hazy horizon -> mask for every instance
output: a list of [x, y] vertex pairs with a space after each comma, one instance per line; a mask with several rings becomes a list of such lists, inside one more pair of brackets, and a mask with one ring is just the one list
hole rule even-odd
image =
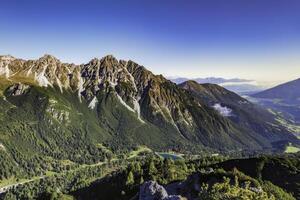
[[235, 0], [225, 1], [192, 1], [188, 4], [183, 1], [119, 1], [73, 1], [66, 0], [58, 1], [43, 1], [31, 0], [24, 2], [11, 0], [1, 2], [0, 15], [1, 30], [0, 35], [0, 55], [9, 54], [16, 57], [27, 59], [35, 59], [47, 53], [53, 55], [64, 62], [84, 63], [95, 57], [99, 58], [109, 54], [113, 55], [118, 59], [132, 60], [144, 66], [156, 74], [162, 74], [167, 77], [174, 76], [193, 78], [198, 77], [204, 78], [209, 77], [238, 78], [255, 80], [259, 82], [274, 82], [279, 83], [295, 79], [300, 77], [300, 27], [299, 23], [300, 17], [300, 2], [295, 0], [285, 1], [281, 0], [275, 1], [268, 0], [262, 1], [257, 0], [248, 2]]

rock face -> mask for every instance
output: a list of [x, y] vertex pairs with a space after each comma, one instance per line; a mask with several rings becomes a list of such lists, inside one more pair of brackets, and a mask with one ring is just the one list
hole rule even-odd
[[31, 86], [20, 83], [17, 83], [19, 84], [15, 84], [11, 86], [7, 89], [7, 93], [12, 96], [16, 96], [23, 95], [27, 93], [30, 87]]
[[[0, 77], [2, 82], [0, 86], [4, 89], [7, 97], [22, 96], [18, 99], [8, 98], [15, 105], [19, 104], [21, 99], [25, 98], [29, 100], [36, 96], [43, 95], [37, 98], [46, 106], [45, 110], [38, 113], [48, 113], [47, 117], [52, 117], [48, 122], [56, 121], [70, 126], [78, 121], [73, 118], [84, 111], [75, 109], [81, 108], [95, 113], [87, 123], [93, 122], [92, 131], [85, 124], [87, 135], [96, 132], [110, 139], [114, 138], [114, 142], [119, 139], [118, 143], [144, 144], [156, 148], [201, 148], [205, 147], [222, 150], [242, 149], [259, 150], [266, 148], [272, 148], [272, 142], [283, 140], [296, 141], [296, 138], [282, 136], [282, 132], [289, 134], [288, 130], [275, 131], [264, 123], [260, 129], [256, 129], [250, 126], [246, 127], [229, 118], [216, 110], [207, 102], [191, 92], [185, 87], [180, 87], [160, 75], [155, 75], [143, 67], [132, 61], [118, 60], [110, 55], [100, 59], [95, 58], [86, 64], [79, 65], [64, 63], [50, 55], [46, 55], [36, 60], [27, 60], [19, 59], [9, 56], [0, 56]], [[274, 135], [267, 135], [259, 130], [267, 129]], [[234, 117], [238, 115], [239, 110], [233, 110]], [[220, 92], [219, 96], [226, 95]]]
[[164, 187], [158, 184], [157, 182], [153, 181], [148, 181], [146, 182], [140, 186], [139, 199], [140, 200], [181, 200], [182, 198], [181, 196], [175, 195], [168, 195], [168, 194]]

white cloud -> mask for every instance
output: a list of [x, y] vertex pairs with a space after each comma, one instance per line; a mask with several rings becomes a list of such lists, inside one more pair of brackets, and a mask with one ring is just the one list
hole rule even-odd
[[214, 109], [218, 111], [221, 115], [227, 117], [232, 116], [232, 109], [229, 108], [225, 106], [224, 107], [222, 106], [218, 103], [216, 103], [213, 107]]

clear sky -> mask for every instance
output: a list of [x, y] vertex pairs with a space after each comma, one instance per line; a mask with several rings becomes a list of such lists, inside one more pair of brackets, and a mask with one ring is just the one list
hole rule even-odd
[[134, 0], [111, 0], [103, 1], [97, 0], [0, 0], [0, 54], [10, 54], [16, 57], [27, 58], [37, 58], [46, 53], [51, 54], [65, 62], [84, 63], [95, 57], [101, 57], [107, 54], [112, 54], [119, 59], [131, 59], [143, 65], [155, 73], [170, 76], [203, 77], [212, 76], [229, 78], [234, 77], [253, 79], [261, 81], [280, 81], [294, 79], [300, 77], [300, 0], [294, 0]]

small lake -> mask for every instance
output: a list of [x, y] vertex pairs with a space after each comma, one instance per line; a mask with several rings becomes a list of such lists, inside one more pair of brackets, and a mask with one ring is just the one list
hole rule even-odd
[[164, 153], [158, 152], [156, 152], [156, 154], [164, 158], [168, 158], [173, 160], [182, 159], [182, 157], [178, 155], [170, 153], [166, 153], [162, 152]]

